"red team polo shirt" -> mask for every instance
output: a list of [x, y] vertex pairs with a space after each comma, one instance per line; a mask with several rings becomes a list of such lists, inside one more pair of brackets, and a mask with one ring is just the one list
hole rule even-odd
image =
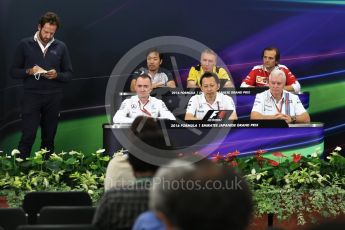
[[[248, 75], [248, 76], [242, 81], [248, 85], [253, 86], [268, 86], [269, 74], [270, 74], [263, 65], [258, 65], [253, 67], [253, 68]], [[274, 68], [284, 71], [284, 72], [286, 76], [286, 85], [291, 85], [295, 83], [296, 83], [297, 79], [285, 65], [281, 65], [279, 64]]]

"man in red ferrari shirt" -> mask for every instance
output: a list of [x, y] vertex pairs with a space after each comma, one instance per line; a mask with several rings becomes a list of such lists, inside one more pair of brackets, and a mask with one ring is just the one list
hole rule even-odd
[[288, 68], [284, 65], [279, 64], [280, 57], [280, 53], [278, 48], [274, 47], [268, 47], [263, 50], [262, 59], [263, 57], [263, 65], [258, 65], [253, 67], [253, 68], [248, 75], [242, 82], [241, 87], [253, 87], [268, 86], [268, 82], [269, 76], [272, 70], [277, 69], [284, 71], [286, 78], [286, 84], [284, 89], [291, 92], [300, 93], [301, 87], [295, 76], [291, 72]]

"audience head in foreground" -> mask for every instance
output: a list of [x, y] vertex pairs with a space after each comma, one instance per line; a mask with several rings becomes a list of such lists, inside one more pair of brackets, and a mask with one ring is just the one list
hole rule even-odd
[[[152, 180], [158, 166], [141, 158], [139, 152], [132, 152], [128, 153], [128, 162], [132, 169], [136, 180], [131, 183], [123, 183], [123, 187], [118, 185], [121, 183], [117, 183], [116, 186], [108, 190], [103, 196], [96, 210], [93, 221], [93, 224], [97, 226], [99, 230], [118, 229], [130, 229], [134, 223], [135, 219], [142, 213], [148, 210], [148, 199], [149, 190], [152, 184]], [[164, 149], [165, 147], [164, 137], [156, 122], [153, 118], [145, 117], [137, 117], [131, 126], [132, 134], [129, 135], [130, 141], [133, 145], [139, 146], [144, 143], [157, 149]]]
[[[136, 157], [131, 153], [116, 153], [110, 161], [107, 168], [105, 182], [105, 189], [106, 191], [113, 187], [117, 187], [130, 184], [135, 181], [135, 175], [140, 177], [142, 175], [152, 176], [156, 170], [158, 166], [147, 164]], [[161, 129], [158, 124], [156, 120], [152, 118], [144, 116], [138, 116], [133, 122], [130, 129], [130, 138], [133, 143], [136, 135], [136, 142], [142, 141], [142, 142], [154, 147], [161, 148], [165, 148], [164, 141], [164, 137]]]
[[166, 166], [159, 169], [156, 175], [156, 181], [153, 185], [150, 196], [150, 206], [155, 212], [158, 217], [164, 222], [167, 229], [194, 230], [225, 229], [244, 230], [249, 223], [253, 209], [253, 205], [250, 191], [244, 179], [233, 170], [227, 167], [218, 165], [206, 159], [199, 160], [199, 162], [192, 164], [187, 161], [179, 160], [175, 160]]

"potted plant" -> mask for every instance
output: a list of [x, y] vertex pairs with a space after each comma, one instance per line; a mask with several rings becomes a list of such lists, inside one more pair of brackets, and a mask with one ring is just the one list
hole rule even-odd
[[253, 193], [253, 198], [256, 204], [255, 215], [258, 217], [270, 214], [274, 215], [273, 225], [287, 228], [287, 223], [292, 223], [290, 230], [306, 223], [313, 223], [319, 219], [333, 217], [345, 214], [345, 158], [339, 154], [340, 148], [336, 148], [328, 157], [327, 161], [322, 160], [317, 152], [307, 156], [303, 156], [297, 153], [287, 156], [280, 152], [276, 152], [268, 154], [263, 150], [258, 150], [254, 157], [238, 158], [239, 152], [235, 151], [224, 156], [217, 154], [213, 158], [217, 163], [224, 164], [234, 167], [242, 173], [249, 183]]
[[44, 160], [47, 150], [42, 150], [38, 151], [31, 157], [24, 160], [18, 157], [19, 151], [14, 149], [10, 155], [4, 154], [0, 154], [0, 186], [1, 194], [5, 196], [10, 206], [15, 207], [20, 206], [24, 196], [27, 192], [36, 191], [67, 191], [80, 190], [88, 192], [94, 202], [98, 201], [104, 190], [103, 187], [105, 170], [110, 157], [103, 154], [104, 150], [99, 150], [95, 153], [85, 154], [75, 151], [54, 153], [46, 160]]

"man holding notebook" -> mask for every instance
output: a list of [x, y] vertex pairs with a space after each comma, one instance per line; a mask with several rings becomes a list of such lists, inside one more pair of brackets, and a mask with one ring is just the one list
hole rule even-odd
[[63, 42], [54, 38], [55, 33], [58, 29], [60, 25], [59, 17], [53, 12], [47, 12], [40, 18], [36, 33], [31, 37], [21, 40], [14, 55], [14, 60], [11, 69], [11, 77], [23, 80], [24, 92], [22, 103], [22, 134], [18, 148], [22, 158], [30, 157], [31, 149], [34, 142], [38, 126], [41, 126], [41, 148], [45, 148], [52, 153], [54, 150], [54, 138], [56, 133], [62, 95], [62, 89], [63, 83], [70, 81], [72, 77], [72, 66], [67, 47]]

